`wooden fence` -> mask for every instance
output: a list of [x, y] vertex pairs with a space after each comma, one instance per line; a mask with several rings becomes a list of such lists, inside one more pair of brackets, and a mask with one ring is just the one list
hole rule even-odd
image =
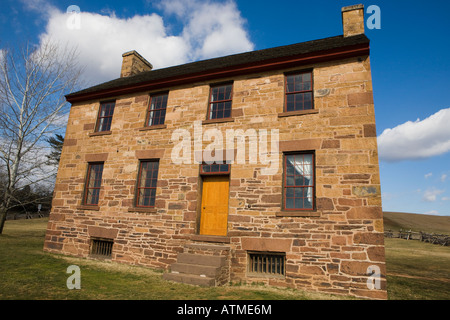
[[443, 234], [437, 234], [431, 233], [431, 234], [423, 232], [416, 232], [409, 230], [404, 230], [400, 229], [399, 231], [388, 230], [384, 232], [384, 236], [388, 238], [399, 238], [409, 240], [419, 240], [424, 242], [428, 242], [434, 244], [438, 244], [444, 246], [450, 246], [450, 236]]

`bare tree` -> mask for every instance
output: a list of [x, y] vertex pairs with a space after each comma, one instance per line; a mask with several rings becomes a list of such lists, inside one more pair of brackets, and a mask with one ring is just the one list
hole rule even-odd
[[36, 47], [25, 44], [20, 52], [7, 49], [0, 50], [0, 170], [6, 183], [2, 190], [0, 202], [0, 235], [2, 232], [7, 213], [13, 206], [26, 205], [26, 200], [17, 198], [17, 191], [27, 186], [33, 187], [43, 183], [49, 183], [54, 178], [57, 167], [48, 164], [47, 154], [50, 147], [46, 141], [51, 136], [63, 127], [61, 119], [67, 119], [69, 108], [64, 96], [78, 88], [82, 70], [77, 63], [77, 50], [48, 41]]

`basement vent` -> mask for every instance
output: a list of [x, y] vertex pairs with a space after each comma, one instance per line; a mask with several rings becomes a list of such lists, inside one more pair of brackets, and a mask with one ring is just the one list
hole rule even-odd
[[109, 239], [100, 239], [96, 238], [98, 239], [91, 239], [91, 244], [90, 255], [91, 257], [102, 258], [111, 258], [112, 254], [113, 240]]
[[281, 276], [285, 275], [285, 253], [249, 253], [249, 259], [248, 272], [257, 275]]

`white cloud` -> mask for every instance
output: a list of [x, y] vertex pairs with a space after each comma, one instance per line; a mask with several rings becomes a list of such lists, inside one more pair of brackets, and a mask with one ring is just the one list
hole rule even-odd
[[442, 174], [440, 180], [442, 181], [440, 182], [445, 182], [447, 177], [447, 175], [446, 174]]
[[442, 197], [441, 200], [444, 201], [450, 201], [450, 197]]
[[422, 199], [427, 202], [433, 202], [437, 200], [437, 196], [443, 193], [444, 193], [445, 190], [441, 190], [433, 188], [434, 189], [429, 189], [424, 192], [423, 197]]
[[426, 212], [423, 214], [430, 215], [439, 215], [439, 212], [436, 210], [432, 210], [427, 212]]
[[137, 15], [127, 19], [118, 17], [113, 14], [108, 15], [86, 12], [81, 7], [80, 20], [80, 29], [68, 28], [66, 24], [71, 14], [54, 9], [48, 10], [48, 20], [45, 32], [41, 36], [41, 41], [51, 39], [55, 41], [68, 42], [78, 48], [80, 63], [86, 66], [86, 71], [85, 75], [91, 84], [107, 81], [119, 77], [123, 53], [132, 50], [136, 50], [153, 65], [155, 69], [181, 64], [191, 61], [251, 50], [254, 48], [244, 28], [244, 21], [234, 2], [216, 3], [209, 1], [194, 1], [188, 3], [175, 0], [162, 2], [165, 14], [175, 14], [183, 24], [182, 32], [178, 35], [168, 35], [169, 26], [165, 26], [163, 17], [157, 14]]
[[417, 119], [415, 122], [409, 121], [393, 128], [384, 130], [378, 138], [379, 155], [381, 160], [388, 161], [396, 161], [422, 159], [443, 154], [450, 151], [450, 107], [439, 111], [424, 120]]
[[161, 5], [166, 13], [175, 15], [184, 22], [185, 26], [182, 34], [183, 38], [190, 43], [194, 50], [190, 53], [190, 58], [195, 59], [202, 59], [245, 51], [250, 51], [255, 48], [248, 38], [247, 33], [244, 27], [245, 21], [242, 17], [234, 1], [228, 1], [224, 3], [219, 3], [206, 0], [201, 1], [197, 0], [190, 1], [172, 0], [170, 1], [163, 1]]
[[432, 175], [431, 171], [430, 173], [424, 175], [425, 179], [427, 179], [432, 176]]

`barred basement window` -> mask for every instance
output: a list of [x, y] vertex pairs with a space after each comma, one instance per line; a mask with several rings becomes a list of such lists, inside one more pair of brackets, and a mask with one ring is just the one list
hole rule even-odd
[[249, 259], [248, 272], [255, 274], [277, 276], [285, 276], [285, 253], [249, 253]]
[[90, 254], [92, 257], [103, 258], [111, 258], [112, 254], [113, 240], [107, 239], [91, 239], [91, 247]]

